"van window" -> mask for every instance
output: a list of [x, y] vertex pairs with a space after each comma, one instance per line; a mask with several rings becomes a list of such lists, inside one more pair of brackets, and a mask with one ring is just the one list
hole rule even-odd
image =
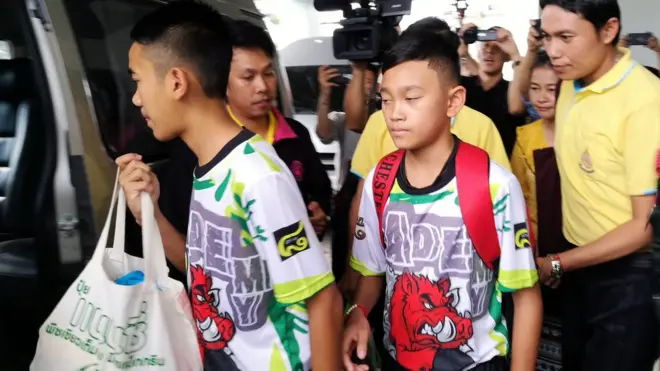
[[[317, 77], [319, 66], [297, 66], [293, 67], [289, 66], [286, 70], [290, 85], [294, 108], [294, 113], [299, 114], [315, 114], [317, 110], [317, 106], [319, 93], [319, 86]], [[351, 71], [350, 66], [332, 66], [330, 67], [338, 69], [343, 77], [340, 86], [333, 88], [330, 101], [330, 111], [343, 111], [343, 98], [345, 89], [350, 77], [344, 77], [350, 75]]]
[[159, 2], [144, 0], [95, 0], [89, 1], [65, 0], [65, 5], [81, 56], [100, 132], [108, 153], [112, 158], [129, 151], [136, 151], [149, 158], [153, 158], [164, 152], [163, 144], [156, 141], [137, 107], [131, 101], [136, 86], [127, 72], [128, 60], [128, 51], [131, 44], [130, 30], [138, 20], [160, 6]]

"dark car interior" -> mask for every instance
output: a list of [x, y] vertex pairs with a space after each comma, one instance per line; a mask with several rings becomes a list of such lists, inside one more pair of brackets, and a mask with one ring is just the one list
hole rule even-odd
[[[71, 180], [76, 188], [84, 262], [62, 265], [58, 248], [58, 226], [55, 209], [54, 180], [57, 161], [57, 127], [46, 73], [35, 33], [31, 24], [30, 12], [24, 0], [1, 0], [0, 5], [0, 371], [27, 371], [33, 357], [39, 328], [83, 267], [96, 245], [94, 222], [83, 209], [91, 207], [85, 178]], [[96, 125], [110, 162], [123, 153], [134, 152], [142, 154], [146, 162], [150, 163], [158, 176], [167, 177], [170, 158], [181, 158], [182, 142], [160, 143], [156, 141], [137, 108], [131, 102], [134, 84], [127, 72], [127, 51], [131, 43], [129, 32], [134, 22], [163, 3], [156, 0], [90, 0], [86, 1], [64, 0], [63, 4], [71, 27], [83, 66], [86, 86], [91, 102], [75, 102], [92, 105]], [[127, 212], [126, 253], [142, 256], [140, 228]], [[70, 156], [72, 174], [76, 166], [83, 168], [81, 156]], [[170, 276], [185, 283], [185, 276], [170, 266]], [[172, 211], [183, 215], [182, 220], [187, 221], [187, 209]]]
[[14, 53], [5, 53], [5, 58], [0, 60], [0, 288], [2, 292], [0, 302], [0, 370], [26, 370], [34, 349], [38, 328], [54, 305], [57, 295], [57, 280], [51, 280], [57, 268], [57, 250], [52, 248], [56, 240], [55, 220], [52, 193], [52, 182], [55, 165], [55, 128], [45, 75], [31, 30], [25, 3], [17, 0], [0, 1], [0, 41]]

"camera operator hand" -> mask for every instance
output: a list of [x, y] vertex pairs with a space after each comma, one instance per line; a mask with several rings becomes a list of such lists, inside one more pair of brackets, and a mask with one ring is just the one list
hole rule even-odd
[[532, 53], [536, 54], [543, 45], [543, 40], [538, 38], [539, 36], [535, 27], [535, 22], [533, 19], [530, 23], [530, 27], [528, 32], [527, 41], [528, 53]]
[[497, 32], [497, 41], [494, 41], [502, 51], [508, 55], [511, 60], [521, 57], [517, 46], [510, 31], [506, 29], [502, 28], [498, 28], [496, 32]]
[[334, 69], [327, 66], [321, 66], [318, 70], [318, 81], [319, 85], [320, 93], [324, 95], [329, 95], [333, 87], [337, 87], [337, 84], [330, 81], [339, 75], [338, 70]]
[[657, 36], [651, 36], [649, 39], [647, 44], [646, 47], [656, 53], [660, 54], [660, 46], [656, 37]]
[[458, 32], [458, 36], [460, 37], [460, 44], [458, 49], [458, 53], [460, 58], [464, 58], [469, 56], [469, 53], [468, 48], [463, 39], [463, 35], [465, 31], [472, 28], [477, 28], [475, 27], [477, 26], [472, 23], [467, 23], [462, 25]]

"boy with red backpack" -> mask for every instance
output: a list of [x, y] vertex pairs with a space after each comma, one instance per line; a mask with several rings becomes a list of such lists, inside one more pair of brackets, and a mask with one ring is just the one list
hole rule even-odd
[[[415, 33], [414, 37], [403, 36], [383, 57], [383, 79], [381, 87], [383, 110], [390, 133], [399, 150], [384, 157], [366, 179], [361, 202], [350, 266], [361, 274], [353, 303], [346, 314], [347, 323], [344, 338], [344, 364], [348, 371], [365, 370], [367, 366], [355, 364], [351, 359], [352, 351], [357, 350], [357, 359], [365, 359], [370, 327], [366, 317], [377, 300], [384, 282], [386, 286], [384, 322], [386, 354], [383, 361], [383, 371], [396, 370], [453, 371], [465, 370], [494, 371], [504, 370], [525, 371], [534, 369], [542, 317], [542, 305], [523, 195], [516, 178], [508, 171], [490, 160], [485, 151], [461, 141], [450, 133], [450, 121], [465, 103], [465, 89], [459, 85], [458, 36], [447, 30]], [[501, 296], [508, 291], [513, 293], [516, 325], [510, 345], [506, 323], [501, 312]], [[510, 369], [507, 359], [509, 347], [513, 350]]]

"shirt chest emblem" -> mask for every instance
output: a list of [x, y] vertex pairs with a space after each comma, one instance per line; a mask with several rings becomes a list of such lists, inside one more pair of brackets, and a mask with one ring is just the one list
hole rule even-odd
[[594, 171], [592, 160], [592, 159], [587, 148], [586, 148], [581, 157], [581, 159], [579, 163], [579, 167], [584, 173], [589, 174], [593, 173]]

